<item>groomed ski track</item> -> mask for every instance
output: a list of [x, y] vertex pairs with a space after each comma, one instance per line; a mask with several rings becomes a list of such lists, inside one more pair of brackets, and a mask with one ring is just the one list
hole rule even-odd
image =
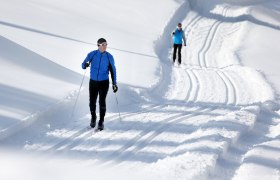
[[[65, 155], [73, 158], [90, 160], [91, 165], [120, 168], [129, 170], [146, 165], [142, 171], [157, 175], [161, 171], [159, 177], [165, 179], [176, 177], [180, 179], [219, 179], [219, 174], [222, 170], [221, 163], [228, 165], [230, 156], [234, 156], [238, 161], [228, 166], [225, 177], [231, 180], [242, 165], [242, 158], [254, 144], [249, 144], [238, 154], [233, 150], [238, 148], [237, 145], [244, 144], [244, 137], [257, 129], [256, 125], [261, 123], [262, 113], [266, 113], [264, 102], [272, 100], [270, 94], [260, 94], [260, 88], [265, 88], [264, 92], [269, 92], [270, 86], [257, 71], [240, 65], [234, 51], [239, 42], [232, 41], [245, 34], [242, 29], [244, 21], [228, 22], [227, 17], [234, 15], [235, 10], [224, 4], [219, 4], [216, 12], [220, 16], [211, 18], [205, 16], [196, 11], [192, 1], [185, 1], [169, 21], [164, 29], [161, 37], [155, 41], [155, 50], [161, 62], [161, 80], [152, 88], [140, 94], [148, 99], [146, 103], [139, 104], [135, 112], [121, 112], [121, 120], [117, 113], [107, 113], [105, 126], [105, 130], [97, 133], [85, 126], [89, 124], [90, 115], [59, 124], [60, 129], [53, 129], [49, 126], [41, 128], [41, 124], [52, 124], [61, 116], [60, 112], [72, 107], [72, 103], [66, 101], [58, 104], [51, 110], [52, 114], [42, 112], [40, 122], [33, 123], [30, 127], [39, 127], [38, 132], [43, 131], [34, 138], [30, 132], [29, 142], [25, 142], [24, 149], [28, 151], [56, 155]], [[187, 46], [182, 48], [182, 66], [172, 66], [170, 42], [170, 35], [177, 22], [183, 22], [184, 28], [187, 38]], [[81, 99], [88, 99], [87, 89], [81, 93]], [[225, 47], [231, 44], [233, 52], [227, 52]], [[169, 165], [168, 169], [160, 164]], [[29, 129], [22, 129], [23, 132]]]

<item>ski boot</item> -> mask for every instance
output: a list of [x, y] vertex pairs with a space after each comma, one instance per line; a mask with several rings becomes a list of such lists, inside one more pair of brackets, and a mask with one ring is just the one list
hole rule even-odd
[[99, 120], [98, 125], [98, 130], [101, 131], [104, 129], [104, 120]]
[[95, 113], [93, 112], [92, 111], [92, 116], [90, 124], [90, 127], [93, 128], [96, 126], [96, 118], [97, 118]]

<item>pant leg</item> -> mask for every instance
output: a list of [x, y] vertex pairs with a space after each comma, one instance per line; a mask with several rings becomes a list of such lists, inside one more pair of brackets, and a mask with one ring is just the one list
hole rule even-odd
[[100, 115], [100, 121], [104, 121], [104, 119], [106, 112], [106, 97], [108, 92], [109, 86], [109, 80], [104, 80], [106, 81], [100, 81], [99, 97], [99, 101]]
[[178, 47], [178, 61], [180, 65], [181, 63], [181, 54], [182, 44], [179, 44]]
[[96, 111], [96, 103], [99, 90], [99, 89], [98, 85], [96, 81], [90, 80], [89, 85], [89, 104], [90, 110], [92, 115], [95, 115]]
[[179, 45], [175, 44], [173, 46], [173, 61], [174, 63], [176, 59], [176, 55], [178, 46]]

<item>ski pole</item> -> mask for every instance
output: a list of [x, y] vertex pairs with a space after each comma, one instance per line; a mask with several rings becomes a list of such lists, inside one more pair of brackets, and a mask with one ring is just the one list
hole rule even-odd
[[122, 120], [120, 114], [119, 105], [116, 93], [115, 92], [115, 96], [118, 110], [119, 116], [120, 123]]
[[85, 69], [81, 84], [80, 86], [76, 100], [71, 114], [71, 118], [72, 118], [76, 107], [77, 102], [79, 97], [80, 91], [84, 81], [85, 76], [87, 69]]
[[185, 45], [185, 58], [187, 61], [187, 50]]

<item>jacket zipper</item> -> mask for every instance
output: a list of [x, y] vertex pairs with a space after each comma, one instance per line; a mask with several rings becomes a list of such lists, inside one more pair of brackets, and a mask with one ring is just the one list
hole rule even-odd
[[99, 63], [99, 67], [97, 77], [97, 82], [98, 80], [100, 69], [101, 60], [102, 56], [102, 52], [101, 54]]

